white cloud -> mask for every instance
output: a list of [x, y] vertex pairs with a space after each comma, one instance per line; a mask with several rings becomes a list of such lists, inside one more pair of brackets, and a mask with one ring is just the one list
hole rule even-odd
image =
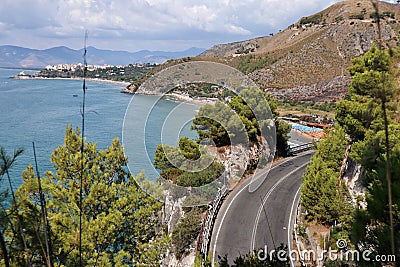
[[51, 1], [45, 0], [28, 1], [18, 0], [2, 0], [0, 7], [0, 22], [7, 24], [11, 27], [27, 29], [33, 29], [43, 27], [47, 25], [53, 25], [57, 24], [56, 20], [53, 15], [56, 13], [57, 5]]
[[[0, 29], [11, 29], [1, 33], [0, 44], [11, 43], [22, 45], [39, 47], [57, 43], [75, 47], [82, 44], [76, 41], [83, 36], [84, 29], [88, 29], [94, 45], [98, 43], [107, 46], [103, 48], [134, 49], [147, 49], [140, 44], [148, 46], [153, 43], [159, 45], [164, 41], [164, 46], [158, 49], [173, 49], [177, 48], [174, 43], [184, 48], [195, 45], [209, 46], [213, 44], [265, 35], [282, 29], [295, 22], [301, 17], [312, 14], [340, 0], [321, 1], [279, 0], [167, 0], [2, 0], [0, 7]], [[186, 41], [186, 47], [182, 46]]]
[[233, 25], [226, 25], [226, 28], [228, 32], [236, 35], [249, 35], [252, 33], [248, 30], [244, 29], [244, 28]]

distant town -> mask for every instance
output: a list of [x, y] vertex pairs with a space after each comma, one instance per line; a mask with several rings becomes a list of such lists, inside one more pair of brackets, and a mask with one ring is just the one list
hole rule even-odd
[[[159, 65], [147, 63], [145, 64], [137, 63], [135, 64], [130, 64], [126, 66], [122, 65], [118, 65], [116, 66], [107, 64], [101, 65], [88, 65], [87, 70], [86, 77], [89, 78], [125, 82], [130, 83], [134, 81]], [[80, 63], [75, 64], [63, 64], [49, 65], [35, 74], [26, 74], [23, 71], [13, 78], [23, 79], [38, 78], [82, 78], [83, 76], [84, 65]]]

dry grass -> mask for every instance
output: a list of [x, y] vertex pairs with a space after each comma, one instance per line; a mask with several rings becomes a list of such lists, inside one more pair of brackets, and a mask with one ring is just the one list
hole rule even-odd
[[[241, 42], [219, 45], [209, 50], [205, 54], [209, 56], [214, 56], [225, 59], [226, 63], [236, 68], [241, 60], [237, 53], [249, 47], [257, 47], [254, 51], [241, 56], [246, 57], [250, 54], [260, 58], [267, 56], [275, 60], [274, 64], [267, 64], [264, 68], [256, 70], [249, 76], [263, 88], [290, 88], [313, 84], [332, 79], [337, 76], [348, 75], [347, 68], [351, 63], [351, 59], [366, 52], [377, 36], [377, 26], [370, 17], [374, 10], [370, 0], [361, 0], [357, 1], [346, 1], [338, 3], [316, 14], [321, 18], [319, 25], [301, 25], [300, 21], [290, 26], [286, 29], [273, 36], [262, 37]], [[382, 2], [380, 6], [380, 12], [394, 12], [396, 20], [385, 17], [382, 21], [383, 25], [383, 34], [386, 44], [392, 46], [397, 45], [400, 26], [400, 5]], [[364, 20], [350, 19], [353, 15], [364, 13]]]
[[[260, 63], [249, 76], [262, 88], [271, 88], [286, 89], [318, 84], [323, 87], [326, 82], [342, 76], [348, 76], [347, 68], [351, 63], [351, 59], [368, 51], [371, 45], [377, 36], [377, 26], [370, 17], [374, 10], [370, 0], [360, 0], [356, 1], [346, 1], [338, 3], [316, 14], [321, 19], [317, 25], [302, 25], [300, 21], [291, 25], [287, 28], [272, 36], [259, 37], [254, 39], [226, 44], [217, 45], [197, 57], [185, 58], [167, 62], [159, 67], [155, 72], [159, 71], [176, 64], [191, 61], [211, 61], [226, 64], [236, 68], [250, 55], [254, 57], [248, 64], [255, 64]], [[386, 17], [381, 20], [383, 37], [387, 45], [393, 47], [400, 41], [399, 33], [400, 27], [400, 5], [381, 2], [380, 7], [380, 12], [394, 12], [395, 20]], [[336, 87], [333, 91], [313, 86], [302, 89], [307, 91], [302, 93], [317, 96], [309, 98], [321, 101], [330, 101], [336, 96], [335, 101], [343, 95], [348, 86]], [[351, 19], [351, 17], [361, 13], [365, 14], [363, 20]], [[268, 57], [272, 60], [264, 64], [264, 57]], [[297, 99], [292, 94], [289, 99]], [[149, 76], [145, 76], [143, 80], [137, 81], [140, 83]]]
[[280, 116], [284, 117], [290, 114], [296, 116], [304, 116], [312, 114], [313, 115], [317, 115], [323, 117], [330, 118], [328, 119], [333, 119], [336, 117], [335, 116], [334, 112], [328, 112], [315, 109], [298, 107], [287, 108], [279, 107], [277, 110]]

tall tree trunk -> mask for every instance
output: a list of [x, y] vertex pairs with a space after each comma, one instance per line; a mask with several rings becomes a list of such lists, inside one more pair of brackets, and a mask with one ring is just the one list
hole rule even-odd
[[36, 151], [34, 142], [32, 142], [34, 155], [35, 164], [36, 172], [37, 172], [38, 188], [40, 199], [41, 214], [43, 223], [44, 233], [45, 237], [46, 253], [46, 262], [48, 267], [52, 267], [54, 266], [52, 260], [52, 252], [50, 236], [47, 217], [46, 200], [45, 200], [41, 185], [40, 173], [39, 172], [36, 155]]
[[[389, 132], [388, 125], [388, 121], [386, 107], [387, 98], [384, 91], [385, 89], [385, 78], [381, 81], [383, 82], [383, 86], [380, 98], [383, 115], [384, 122], [385, 138], [386, 162], [386, 176], [388, 188], [388, 197], [389, 215], [390, 237], [391, 249], [392, 255], [395, 255], [395, 251], [396, 251], [395, 247], [394, 230], [393, 216], [392, 203], [392, 190], [391, 186], [392, 182], [391, 174], [390, 157]], [[383, 49], [383, 44], [380, 20], [379, 9], [379, 0], [371, 0], [376, 13], [378, 32], [379, 39], [378, 42], [380, 46], [380, 49]]]
[[10, 267], [9, 259], [7, 249], [4, 238], [3, 232], [1, 230], [0, 237], [0, 243], [3, 254], [4, 261], [5, 265], [5, 267]]
[[15, 210], [18, 221], [19, 226], [19, 230], [21, 239], [24, 246], [24, 249], [27, 254], [26, 260], [27, 264], [27, 266], [32, 266], [30, 258], [28, 254], [29, 250], [24, 234], [23, 227], [23, 220], [19, 214], [16, 200], [14, 191], [12, 186], [11, 179], [9, 174], [8, 169], [6, 169], [6, 173], [11, 191], [12, 194], [13, 204], [15, 206]]
[[392, 182], [391, 174], [390, 155], [389, 133], [388, 126], [388, 121], [386, 111], [386, 103], [385, 99], [382, 99], [382, 105], [384, 120], [385, 134], [385, 138], [386, 160], [386, 174], [388, 190], [388, 199], [389, 213], [390, 235], [391, 249], [392, 255], [395, 255], [395, 250], [394, 229], [393, 215], [392, 204], [392, 190], [391, 186]]

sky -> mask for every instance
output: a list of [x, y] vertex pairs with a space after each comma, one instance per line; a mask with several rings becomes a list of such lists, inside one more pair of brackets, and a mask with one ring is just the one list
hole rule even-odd
[[56, 46], [67, 46], [76, 50], [83, 47], [85, 31], [88, 31], [88, 45], [103, 49], [133, 51], [144, 50], [181, 51], [191, 47], [210, 48], [212, 45], [243, 40], [275, 33], [298, 21], [301, 17], [311, 15], [339, 1], [334, 0], [195, 0], [1, 0], [0, 9], [0, 45], [15, 45], [37, 49], [44, 49]]

